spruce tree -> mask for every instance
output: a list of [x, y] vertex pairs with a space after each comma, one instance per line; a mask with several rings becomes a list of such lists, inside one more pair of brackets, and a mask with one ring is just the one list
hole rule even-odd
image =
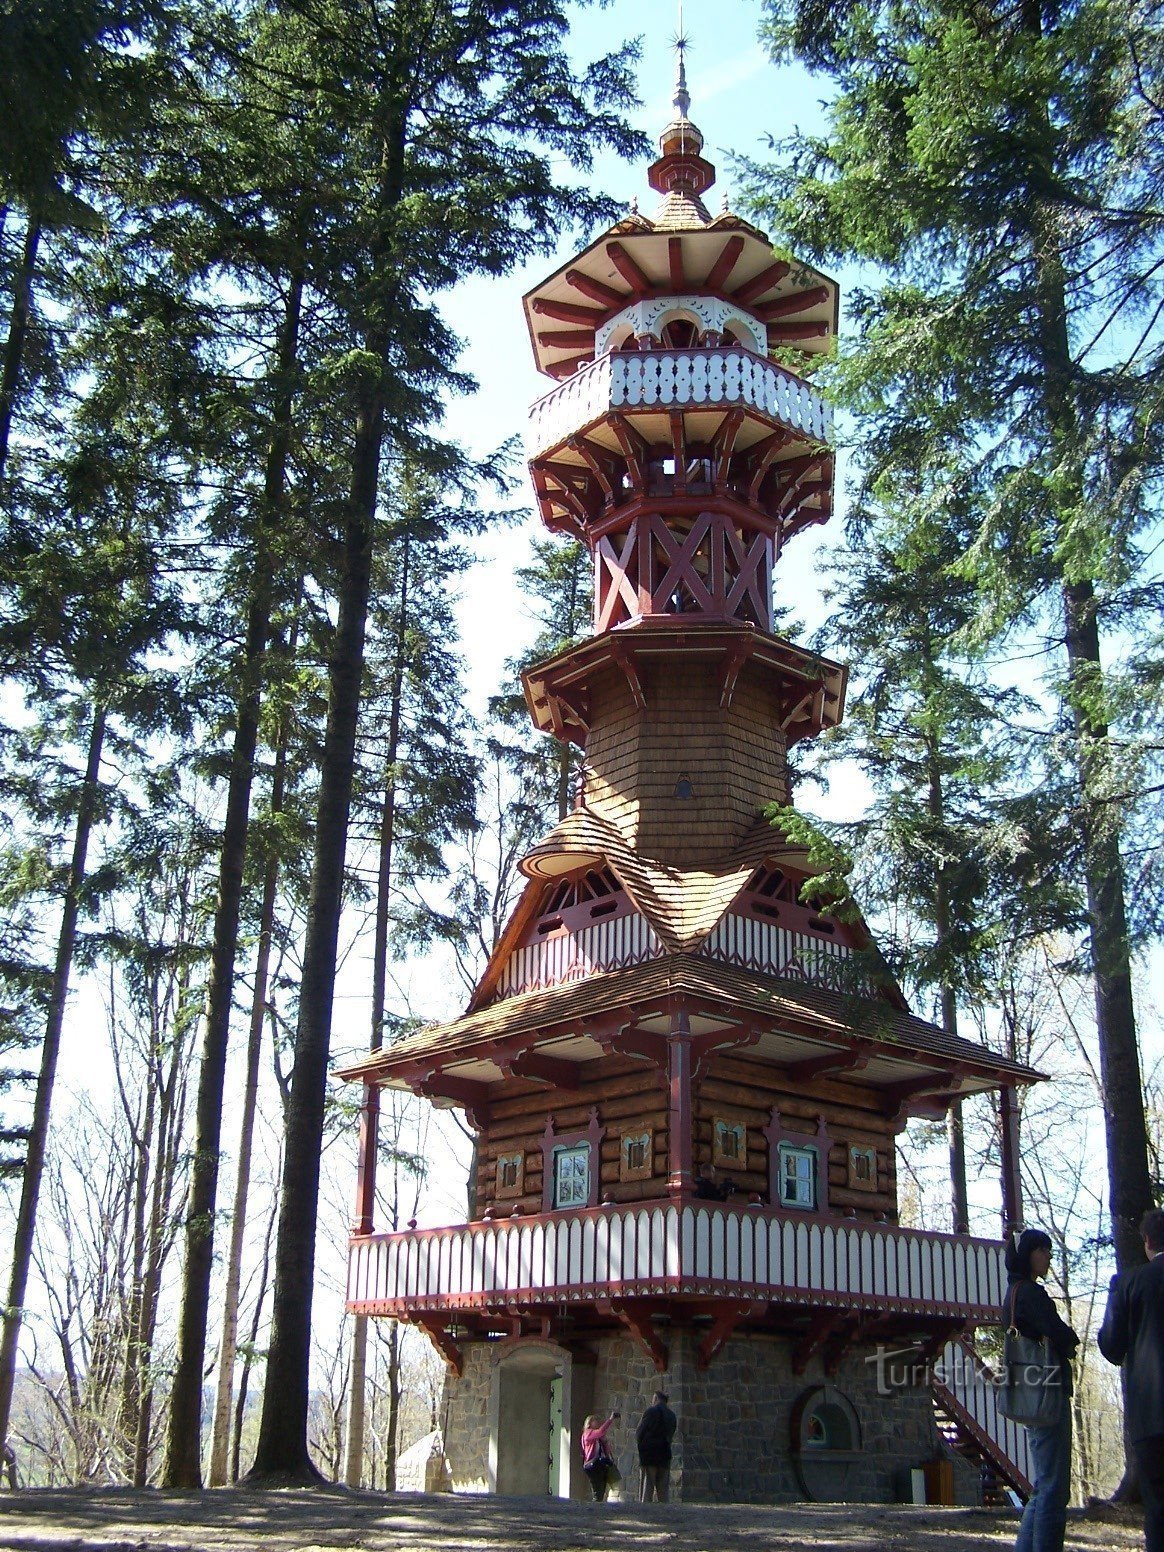
[[334, 164], [318, 170], [317, 254], [312, 280], [336, 312], [334, 371], [347, 407], [341, 426], [350, 483], [332, 530], [337, 559], [336, 621], [329, 662], [329, 700], [287, 1131], [275, 1273], [273, 1326], [253, 1481], [314, 1480], [306, 1439], [312, 1271], [334, 978], [374, 549], [376, 545], [382, 459], [390, 448], [448, 481], [463, 474], [460, 456], [422, 436], [424, 424], [439, 417], [439, 390], [467, 386], [448, 366], [456, 348], [430, 298], [468, 273], [502, 274], [529, 254], [548, 249], [564, 226], [607, 213], [606, 204], [562, 183], [556, 158], [586, 167], [600, 146], [635, 152], [640, 144], [619, 116], [631, 98], [625, 56], [615, 56], [577, 77], [565, 56], [565, 14], [556, 6], [435, 0], [423, 6], [323, 0], [317, 6], [268, 7], [253, 67], [264, 73], [287, 113], [302, 112], [333, 127]]
[[[859, 333], [849, 378], [863, 433], [875, 442], [878, 421], [922, 447], [955, 439], [967, 451], [981, 492], [980, 521], [955, 569], [977, 585], [981, 639], [1034, 629], [1063, 663], [1059, 682], [1075, 773], [1073, 820], [1080, 833], [1089, 949], [1104, 1086], [1112, 1239], [1120, 1268], [1143, 1259], [1137, 1224], [1152, 1201], [1131, 976], [1131, 936], [1121, 835], [1136, 807], [1135, 766], [1118, 747], [1119, 685], [1105, 669], [1102, 631], [1116, 615], [1137, 652], [1148, 634], [1129, 606], [1159, 600], [1145, 546], [1159, 466], [1160, 224], [1155, 213], [1161, 168], [1159, 136], [1135, 139], [1152, 113], [1151, 77], [1138, 73], [1124, 14], [1098, 1], [827, 6], [774, 0], [767, 8], [772, 48], [829, 74], [836, 86], [825, 133], [792, 142], [786, 168], [763, 176], [761, 202], [799, 247], [824, 260], [863, 259], [881, 267], [885, 281], [857, 303]], [[1150, 22], [1140, 39], [1159, 62], [1158, 27]]]

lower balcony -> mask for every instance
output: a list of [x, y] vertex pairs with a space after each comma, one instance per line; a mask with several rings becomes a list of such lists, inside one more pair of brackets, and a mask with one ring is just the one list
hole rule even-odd
[[995, 1321], [1006, 1289], [1001, 1243], [861, 1221], [779, 1211], [757, 1205], [735, 1206], [689, 1201], [610, 1206], [444, 1228], [354, 1237], [350, 1246], [347, 1304], [354, 1312], [410, 1319], [432, 1314], [473, 1326], [465, 1317], [572, 1314], [576, 1321], [582, 1308], [631, 1301], [665, 1305], [692, 1303], [713, 1309], [719, 1300], [748, 1303], [751, 1314], [832, 1310], [911, 1319], [936, 1327]]

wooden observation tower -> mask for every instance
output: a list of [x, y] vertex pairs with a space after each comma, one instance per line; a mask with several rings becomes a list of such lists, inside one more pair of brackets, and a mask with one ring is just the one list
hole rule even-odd
[[[789, 801], [787, 750], [841, 719], [846, 671], [772, 632], [771, 582], [785, 543], [831, 514], [833, 471], [829, 406], [783, 359], [828, 348], [837, 328], [838, 288], [725, 207], [713, 217], [703, 201], [715, 178], [689, 109], [681, 45], [673, 111], [648, 178], [660, 201], [651, 217], [634, 211], [530, 292], [524, 303], [537, 365], [556, 383], [531, 409], [530, 469], [544, 523], [587, 543], [596, 567], [594, 636], [526, 673], [526, 695], [535, 725], [586, 754], [577, 806], [520, 864], [528, 883], [464, 1016], [376, 1053], [344, 1075], [366, 1084], [358, 1206], [351, 1245], [348, 1308], [421, 1326], [449, 1362], [444, 1439], [455, 1486], [504, 1492], [582, 1493], [578, 1438], [584, 1414], [618, 1407], [631, 1420], [661, 1384], [679, 1415], [675, 1491], [688, 1498], [894, 1497], [906, 1468], [933, 1459], [943, 1440], [1025, 1489], [1025, 1442], [1001, 1417], [966, 1334], [995, 1318], [1005, 1287], [1000, 1242], [899, 1228], [894, 1136], [912, 1115], [941, 1116], [956, 1096], [1001, 1091], [1004, 1221], [1019, 1222], [1013, 1089], [1037, 1076], [911, 1015], [898, 988], [887, 982], [865, 930], [802, 901], [809, 860], [762, 816], [766, 804]], [[471, 1223], [377, 1235], [373, 1221], [376, 1096], [386, 1084], [462, 1109], [478, 1134]], [[708, 1200], [707, 1165], [732, 1194]], [[959, 1477], [973, 1498], [978, 1470]]]

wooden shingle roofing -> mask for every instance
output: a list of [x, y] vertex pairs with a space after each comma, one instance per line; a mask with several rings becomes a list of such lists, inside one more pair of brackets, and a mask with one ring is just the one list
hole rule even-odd
[[694, 999], [706, 1010], [758, 1018], [775, 1031], [783, 1029], [832, 1044], [856, 1038], [885, 1048], [885, 1055], [959, 1067], [989, 1085], [1036, 1081], [1040, 1074], [970, 1041], [956, 1037], [885, 1002], [838, 993], [822, 987], [745, 971], [700, 956], [676, 954], [629, 968], [516, 995], [443, 1024], [434, 1025], [342, 1071], [344, 1078], [381, 1079], [431, 1058], [436, 1066], [488, 1054], [499, 1038], [512, 1039], [531, 1034], [585, 1032], [586, 1020], [625, 1009], [629, 1023], [662, 1011], [676, 998]]

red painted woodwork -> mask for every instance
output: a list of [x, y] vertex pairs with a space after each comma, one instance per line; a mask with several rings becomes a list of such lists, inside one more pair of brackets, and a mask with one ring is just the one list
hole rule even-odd
[[1024, 1216], [1020, 1163], [1019, 1136], [1020, 1111], [1017, 1096], [1013, 1085], [1007, 1085], [1000, 1090], [999, 1099], [1002, 1193], [1002, 1215], [1003, 1233], [1008, 1234], [1023, 1226]]
[[736, 289], [732, 294], [732, 299], [741, 306], [745, 306], [762, 296], [766, 292], [772, 289], [790, 273], [791, 265], [784, 261], [779, 261], [763, 269], [759, 274]]
[[599, 538], [596, 547], [595, 629], [600, 633], [645, 615], [699, 614], [708, 619], [742, 621], [770, 628], [770, 582], [776, 547], [768, 534], [742, 532], [726, 513], [710, 510], [699, 514], [684, 532], [660, 513], [647, 513], [633, 519], [625, 535]]

